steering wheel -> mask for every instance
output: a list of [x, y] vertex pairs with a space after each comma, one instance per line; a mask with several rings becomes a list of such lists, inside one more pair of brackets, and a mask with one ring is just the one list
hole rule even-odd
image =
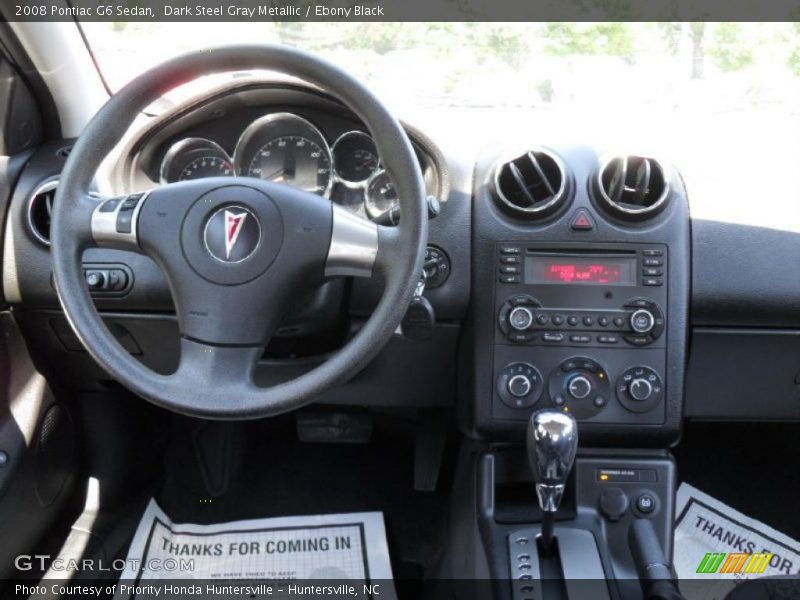
[[[133, 79], [101, 108], [79, 137], [61, 174], [51, 226], [53, 268], [59, 299], [68, 320], [90, 355], [112, 376], [136, 394], [164, 408], [193, 416], [221, 419], [249, 419], [279, 414], [302, 406], [333, 385], [343, 383], [362, 370], [391, 338], [410, 302], [421, 273], [427, 234], [424, 186], [417, 158], [403, 128], [366, 87], [340, 69], [314, 56], [290, 48], [264, 45], [227, 47], [190, 53], [170, 60]], [[283, 185], [247, 178], [213, 178], [169, 184], [122, 198], [100, 198], [89, 192], [96, 170], [140, 112], [171, 89], [207, 74], [261, 68], [298, 77], [331, 92], [350, 108], [369, 129], [398, 193], [403, 218], [397, 227], [379, 226], [345, 211], [324, 198]], [[164, 273], [174, 301], [181, 338], [179, 366], [168, 376], [151, 371], [127, 352], [104, 325], [91, 300], [82, 269], [83, 250], [96, 246], [139, 252], [153, 259]], [[374, 311], [358, 333], [324, 363], [297, 378], [269, 387], [258, 387], [253, 380], [254, 367], [291, 304], [329, 279], [347, 276], [381, 278], [385, 291]]]

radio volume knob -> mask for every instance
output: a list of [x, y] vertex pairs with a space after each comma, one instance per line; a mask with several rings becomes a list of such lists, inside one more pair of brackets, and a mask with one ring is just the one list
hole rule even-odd
[[533, 324], [533, 316], [531, 312], [528, 308], [519, 306], [514, 308], [513, 308], [509, 314], [508, 321], [512, 329], [519, 331], [527, 330]]
[[509, 393], [515, 397], [520, 398], [527, 396], [531, 389], [531, 383], [527, 376], [521, 375], [515, 375], [509, 379], [507, 386]]
[[654, 391], [652, 385], [648, 380], [641, 378], [637, 378], [630, 383], [628, 391], [629, 395], [634, 399], [638, 401], [645, 401], [649, 399]]
[[653, 328], [655, 324], [655, 318], [650, 311], [644, 309], [640, 309], [633, 312], [630, 317], [630, 325], [633, 331], [637, 333], [644, 334], [649, 333]]

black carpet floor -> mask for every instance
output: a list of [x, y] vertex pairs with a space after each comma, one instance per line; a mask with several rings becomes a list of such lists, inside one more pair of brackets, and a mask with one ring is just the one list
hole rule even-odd
[[704, 423], [688, 425], [684, 430], [683, 439], [674, 451], [678, 464], [679, 478], [749, 516], [759, 520], [795, 539], [800, 540], [800, 427], [797, 423], [779, 424], [748, 423]]
[[217, 498], [210, 498], [199, 469], [189, 428], [180, 428], [166, 455], [165, 482], [155, 499], [175, 522], [214, 523], [264, 517], [370, 511], [383, 511], [390, 552], [396, 577], [416, 579], [435, 564], [441, 549], [448, 496], [450, 461], [445, 465], [438, 489], [434, 492], [416, 492], [413, 483], [415, 422], [388, 418], [385, 427], [378, 421], [369, 444], [315, 444], [297, 442], [293, 417], [236, 425], [235, 434], [241, 459], [232, 472], [228, 491]]

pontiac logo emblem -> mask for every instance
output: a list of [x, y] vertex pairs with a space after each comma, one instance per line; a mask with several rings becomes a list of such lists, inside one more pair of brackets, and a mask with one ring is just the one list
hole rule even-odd
[[261, 230], [258, 220], [254, 213], [242, 206], [226, 206], [213, 213], [206, 223], [204, 237], [206, 248], [217, 260], [228, 263], [242, 262], [255, 252], [260, 242]]

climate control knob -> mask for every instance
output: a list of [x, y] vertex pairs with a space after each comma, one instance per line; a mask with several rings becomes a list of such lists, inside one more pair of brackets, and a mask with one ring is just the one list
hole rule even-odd
[[576, 399], [581, 400], [589, 396], [592, 391], [592, 384], [588, 378], [582, 375], [579, 375], [574, 377], [569, 381], [567, 389], [571, 396]]
[[528, 329], [533, 323], [533, 313], [527, 308], [519, 305], [511, 310], [508, 317], [508, 321], [511, 328], [517, 331], [523, 331]]
[[619, 377], [616, 384], [617, 397], [622, 405], [631, 412], [640, 413], [646, 412], [657, 407], [664, 397], [664, 384], [658, 372], [649, 366], [640, 365], [628, 368]]
[[496, 392], [503, 404], [514, 409], [523, 409], [532, 407], [539, 401], [544, 386], [541, 374], [537, 368], [530, 363], [520, 362], [515, 362], [507, 365], [499, 372], [496, 383]]
[[645, 401], [649, 399], [653, 392], [653, 385], [646, 379], [640, 378], [636, 378], [629, 384], [628, 393], [634, 400], [641, 401]]
[[653, 328], [655, 324], [655, 316], [649, 311], [644, 309], [640, 309], [633, 312], [630, 317], [630, 326], [636, 333], [643, 334], [649, 333]]
[[524, 375], [514, 375], [508, 380], [507, 387], [509, 393], [517, 398], [522, 398], [528, 395], [532, 387], [530, 380]]

